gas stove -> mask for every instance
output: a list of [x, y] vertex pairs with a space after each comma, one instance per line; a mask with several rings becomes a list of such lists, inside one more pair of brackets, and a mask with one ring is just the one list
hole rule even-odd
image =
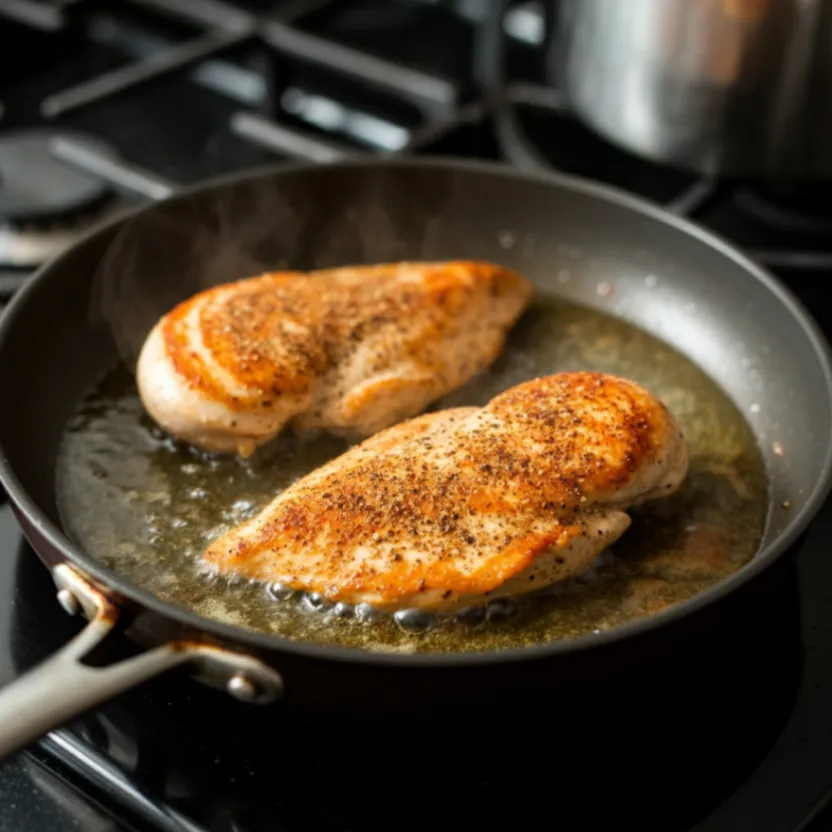
[[[350, 155], [442, 154], [501, 160], [525, 169], [554, 169], [611, 183], [694, 219], [744, 249], [788, 283], [829, 335], [832, 331], [832, 306], [822, 300], [823, 284], [832, 278], [832, 187], [775, 188], [751, 182], [706, 179], [642, 161], [606, 143], [572, 117], [556, 89], [545, 83], [550, 4], [510, 3], [504, 17], [490, 16], [488, 0], [234, 0], [132, 0], [118, 4], [81, 0], [0, 0], [0, 101], [0, 305], [43, 263], [98, 221], [128, 205], [164, 198], [182, 186], [233, 170], [287, 159], [326, 163]], [[809, 532], [777, 597], [657, 691], [620, 693], [571, 713], [502, 715], [473, 738], [438, 720], [434, 737], [414, 736], [409, 725], [378, 727], [293, 723], [238, 706], [181, 678], [153, 681], [49, 737], [0, 769], [0, 830], [337, 830], [482, 823], [530, 823], [547, 818], [581, 828], [717, 832], [747, 826], [762, 832], [832, 829], [832, 684], [832, 565], [824, 551], [832, 531], [832, 506], [825, 508]], [[78, 626], [55, 603], [52, 582], [23, 540], [7, 505], [0, 505], [0, 683], [19, 675], [69, 638]]]

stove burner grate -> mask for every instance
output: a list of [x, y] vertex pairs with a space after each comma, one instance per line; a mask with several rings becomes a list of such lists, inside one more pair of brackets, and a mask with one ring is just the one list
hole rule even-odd
[[791, 187], [777, 187], [749, 186], [737, 190], [735, 197], [736, 203], [745, 211], [771, 226], [785, 232], [817, 236], [829, 236], [832, 232], [832, 204], [829, 187], [821, 185], [802, 185]]

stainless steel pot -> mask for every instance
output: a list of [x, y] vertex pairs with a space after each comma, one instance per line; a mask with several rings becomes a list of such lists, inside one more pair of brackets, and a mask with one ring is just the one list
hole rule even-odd
[[734, 175], [771, 179], [813, 179], [832, 176], [832, 0], [560, 0], [549, 56], [550, 80], [561, 89], [578, 117], [605, 137], [631, 151], [652, 160], [709, 174]]

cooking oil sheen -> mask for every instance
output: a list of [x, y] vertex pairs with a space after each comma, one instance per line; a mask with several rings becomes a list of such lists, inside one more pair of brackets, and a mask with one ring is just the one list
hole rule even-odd
[[505, 389], [536, 377], [569, 370], [594, 370], [626, 377], [644, 385], [665, 402], [677, 419], [688, 443], [691, 471], [678, 494], [632, 511], [633, 524], [593, 569], [547, 593], [526, 597], [513, 621], [474, 628], [446, 622], [421, 635], [406, 633], [388, 619], [365, 624], [309, 610], [295, 600], [275, 601], [261, 584], [210, 577], [199, 558], [208, 541], [252, 516], [294, 481], [346, 450], [352, 442], [324, 435], [302, 437], [288, 432], [248, 460], [205, 454], [171, 440], [144, 413], [132, 374], [122, 365], [109, 372], [81, 404], [66, 432], [58, 464], [59, 506], [66, 531], [101, 563], [164, 600], [225, 623], [283, 637], [380, 651], [439, 652], [495, 650], [554, 641], [612, 628], [659, 611], [691, 597], [736, 572], [754, 556], [765, 527], [768, 491], [763, 461], [749, 426], [727, 395], [692, 362], [667, 345], [624, 321], [542, 294], [536, 297], [509, 337], [506, 348], [492, 368], [430, 408], [483, 404]]

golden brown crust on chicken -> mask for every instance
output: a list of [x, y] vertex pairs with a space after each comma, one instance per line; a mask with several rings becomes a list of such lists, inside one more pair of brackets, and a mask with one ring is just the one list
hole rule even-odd
[[528, 592], [585, 570], [605, 547], [630, 525], [624, 509], [642, 501], [672, 494], [687, 474], [686, 446], [674, 419], [661, 402], [633, 382], [595, 373], [564, 373], [524, 383], [494, 398], [486, 407], [453, 409], [425, 415], [384, 431], [291, 486], [250, 521], [218, 538], [205, 552], [205, 560], [219, 571], [317, 592], [334, 601], [365, 602], [390, 610], [416, 606], [432, 609], [452, 609], [482, 597]]
[[456, 261], [443, 263], [399, 263], [335, 269], [306, 274], [294, 272], [273, 273], [208, 289], [181, 303], [160, 321], [145, 342], [137, 371], [140, 394], [150, 414], [171, 433], [208, 450], [248, 450], [271, 439], [289, 422], [301, 427], [351, 431], [367, 435], [413, 415], [493, 362], [503, 348], [505, 336], [530, 298], [530, 285], [515, 272], [486, 262]]

